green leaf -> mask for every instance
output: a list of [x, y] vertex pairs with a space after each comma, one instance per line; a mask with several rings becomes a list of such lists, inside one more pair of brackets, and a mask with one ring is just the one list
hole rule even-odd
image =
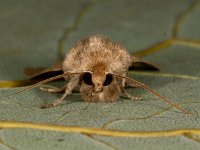
[[[27, 84], [23, 71], [26, 67], [48, 67], [55, 63], [57, 59], [79, 40], [90, 35], [99, 33], [107, 36], [121, 43], [132, 53], [138, 51], [137, 56], [145, 56], [143, 59], [156, 64], [160, 68], [161, 72], [129, 72], [129, 76], [148, 85], [186, 110], [200, 114], [200, 71], [199, 66], [200, 62], [199, 11], [199, 1], [178, 0], [166, 1], [145, 0], [137, 1], [126, 0], [92, 1], [87, 0], [71, 1], [26, 1], [24, 0], [19, 2], [5, 1], [0, 4], [0, 18], [1, 22], [0, 29], [1, 37], [0, 44], [0, 87], [19, 86]], [[132, 101], [122, 97], [116, 103], [90, 103], [82, 101], [79, 93], [74, 93], [68, 97], [62, 104], [56, 107], [48, 109], [40, 109], [41, 106], [54, 100], [61, 97], [62, 93], [57, 94], [42, 92], [38, 88], [19, 94], [11, 96], [5, 96], [24, 88], [22, 87], [17, 87], [13, 88], [0, 88], [0, 150], [42, 150], [83, 149], [87, 150], [100, 149], [110, 150], [125, 149], [151, 150], [188, 149], [198, 149], [200, 140], [200, 116], [188, 115], [169, 105], [161, 99], [144, 90], [137, 88], [126, 90], [133, 95], [141, 95], [144, 99], [140, 101]], [[65, 82], [54, 83], [59, 86]]]

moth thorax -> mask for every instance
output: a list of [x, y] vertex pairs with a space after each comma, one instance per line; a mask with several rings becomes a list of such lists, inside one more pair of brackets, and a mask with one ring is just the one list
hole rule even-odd
[[106, 78], [106, 76], [105, 72], [106, 68], [105, 64], [101, 63], [97, 63], [97, 64], [93, 66], [92, 73], [93, 71], [92, 76], [92, 81], [94, 85], [94, 90], [95, 92], [99, 92], [103, 91], [103, 84]]

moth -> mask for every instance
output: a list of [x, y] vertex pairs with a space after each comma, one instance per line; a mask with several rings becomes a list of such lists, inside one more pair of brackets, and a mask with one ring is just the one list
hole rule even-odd
[[[144, 84], [131, 78], [127, 77], [127, 73], [129, 69], [142, 69], [157, 70], [159, 69], [155, 66], [134, 56], [129, 54], [127, 50], [120, 44], [112, 41], [108, 38], [103, 36], [95, 35], [82, 40], [75, 44], [75, 46], [70, 49], [63, 60], [49, 68], [40, 71], [33, 74], [31, 78], [37, 78], [43, 76], [49, 76], [51, 77], [26, 88], [17, 93], [27, 90], [40, 86], [41, 91], [54, 92], [64, 92], [61, 98], [52, 103], [46, 104], [41, 108], [47, 108], [54, 107], [62, 103], [65, 98], [71, 94], [74, 88], [78, 88], [81, 96], [84, 101], [93, 102], [115, 102], [122, 95], [126, 96], [133, 100], [140, 100], [142, 97], [135, 97], [127, 93], [125, 86], [138, 86], [143, 88], [156, 95], [171, 105], [175, 107], [185, 113], [191, 114], [191, 113], [175, 104], [170, 100], [164, 97], [155, 91]], [[64, 86], [60, 88], [48, 86], [44, 86], [43, 84], [60, 78], [63, 78], [67, 81]]]

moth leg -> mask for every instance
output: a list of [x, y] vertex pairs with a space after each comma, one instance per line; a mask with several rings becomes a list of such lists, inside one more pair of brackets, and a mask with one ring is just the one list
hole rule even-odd
[[122, 93], [128, 98], [132, 100], [137, 100], [135, 101], [142, 100], [142, 97], [140, 96], [133, 96], [128, 93], [124, 88], [121, 88]]
[[65, 92], [60, 99], [55, 100], [53, 103], [46, 104], [41, 107], [43, 108], [51, 108], [56, 106], [62, 103], [62, 102], [65, 98], [66, 97], [71, 94], [73, 89], [75, 88], [79, 81], [79, 76], [74, 76], [76, 77], [71, 78], [67, 84], [66, 87]]
[[65, 91], [65, 90], [67, 86], [67, 84], [66, 84], [60, 88], [49, 85], [42, 85], [40, 88], [41, 91], [50, 92], [54, 93], [58, 92], [62, 92]]
[[62, 97], [61, 98], [56, 100], [52, 103], [46, 104], [41, 107], [43, 108], [51, 108], [56, 106], [60, 104], [61, 104], [65, 97], [71, 94], [71, 91], [66, 90]]
[[141, 86], [136, 84], [130, 83], [126, 83], [126, 87], [137, 88], [141, 88]]

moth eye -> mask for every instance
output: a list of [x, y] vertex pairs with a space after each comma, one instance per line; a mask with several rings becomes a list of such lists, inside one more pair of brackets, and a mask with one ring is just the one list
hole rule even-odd
[[110, 83], [111, 85], [111, 83], [113, 79], [112, 75], [108, 74], [106, 76], [106, 80], [104, 81], [103, 86], [108, 86]]
[[84, 82], [88, 85], [93, 85], [92, 79], [92, 75], [90, 73], [86, 73], [82, 75], [84, 76], [82, 77]]

